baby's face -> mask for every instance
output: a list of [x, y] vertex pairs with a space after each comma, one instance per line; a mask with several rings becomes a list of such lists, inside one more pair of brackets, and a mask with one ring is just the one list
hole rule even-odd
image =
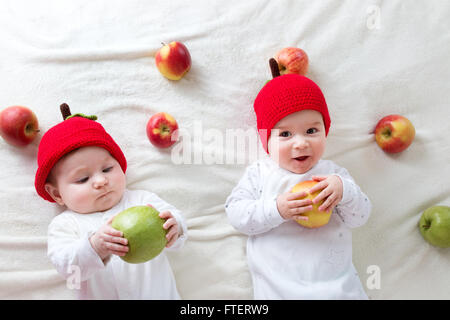
[[99, 147], [90, 146], [80, 148], [58, 161], [52, 170], [52, 182], [46, 183], [46, 190], [58, 204], [65, 205], [70, 209], [79, 213], [88, 213], [105, 211], [117, 204], [121, 199], [126, 186], [126, 177], [117, 160], [106, 150]]
[[326, 143], [326, 135], [325, 128], [322, 116], [318, 111], [312, 110], [303, 110], [291, 114], [280, 120], [274, 127], [268, 142], [268, 149], [270, 157], [283, 168], [294, 173], [302, 174], [310, 170], [321, 158], [324, 152]]

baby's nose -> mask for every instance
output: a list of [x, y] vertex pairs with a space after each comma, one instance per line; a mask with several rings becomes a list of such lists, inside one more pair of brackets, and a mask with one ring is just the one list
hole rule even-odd
[[102, 175], [98, 174], [100, 175], [96, 175], [94, 179], [94, 187], [99, 188], [97, 187], [101, 187], [107, 184], [108, 182], [106, 176]]
[[295, 136], [293, 142], [294, 147], [297, 148], [302, 148], [300, 149], [306, 148], [308, 144], [306, 140], [306, 139], [302, 138], [304, 137], [299, 136]]

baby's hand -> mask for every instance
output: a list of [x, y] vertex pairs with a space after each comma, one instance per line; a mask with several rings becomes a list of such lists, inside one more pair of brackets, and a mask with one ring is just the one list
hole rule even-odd
[[280, 194], [277, 198], [276, 202], [277, 204], [277, 208], [280, 214], [284, 219], [301, 220], [308, 220], [308, 217], [300, 215], [313, 209], [312, 206], [312, 201], [309, 199], [297, 200], [295, 199], [306, 197], [307, 193], [303, 191], [301, 192], [293, 193], [287, 192], [289, 193]]
[[176, 220], [173, 216], [170, 211], [165, 211], [160, 213], [159, 217], [166, 219], [166, 222], [164, 223], [163, 228], [167, 230], [167, 233], [166, 237], [168, 242], [166, 246], [167, 248], [171, 247], [178, 238], [179, 235], [178, 224]]
[[[166, 238], [168, 242], [167, 242], [166, 246], [167, 248], [171, 247], [178, 238], [179, 235], [178, 224], [176, 220], [173, 216], [171, 212], [167, 211], [166, 211], [159, 213], [159, 217], [166, 220], [167, 221], [163, 224], [163, 228], [167, 230]], [[153, 207], [149, 204], [146, 204], [151, 207]]]
[[95, 250], [102, 260], [106, 259], [109, 255], [114, 254], [119, 256], [123, 256], [127, 253], [129, 249], [127, 246], [128, 242], [127, 239], [123, 238], [123, 233], [111, 227], [112, 219], [113, 221], [114, 215], [102, 226], [89, 239], [90, 243], [94, 250]]
[[324, 199], [326, 200], [324, 202], [319, 208], [320, 211], [326, 211], [333, 210], [336, 205], [342, 200], [343, 192], [343, 184], [340, 178], [336, 175], [332, 175], [328, 176], [313, 176], [312, 179], [320, 182], [310, 189], [310, 192], [313, 193], [322, 189], [323, 189], [315, 199], [314, 197], [313, 203], [315, 204]]

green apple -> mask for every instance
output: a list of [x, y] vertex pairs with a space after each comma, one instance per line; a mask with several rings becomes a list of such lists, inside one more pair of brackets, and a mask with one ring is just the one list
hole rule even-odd
[[450, 247], [450, 207], [446, 206], [434, 206], [425, 210], [422, 215], [419, 224], [420, 231], [423, 237], [431, 244], [435, 246], [445, 248]]
[[126, 255], [120, 258], [129, 263], [140, 263], [148, 261], [159, 255], [167, 244], [166, 231], [163, 227], [165, 220], [159, 217], [159, 212], [152, 207], [146, 206], [136, 206], [127, 209], [116, 215], [112, 222], [113, 228], [123, 232], [123, 236], [128, 240], [128, 244], [129, 250]]

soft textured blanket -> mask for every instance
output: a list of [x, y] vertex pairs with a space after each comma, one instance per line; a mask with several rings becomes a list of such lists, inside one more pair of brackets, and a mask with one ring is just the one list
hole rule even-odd
[[[39, 198], [34, 189], [37, 147], [43, 133], [61, 120], [58, 108], [64, 101], [76, 112], [94, 114], [122, 148], [128, 160], [128, 188], [151, 190], [182, 211], [188, 223], [189, 238], [184, 249], [169, 255], [182, 299], [252, 299], [252, 287], [245, 255], [246, 237], [231, 228], [225, 215], [224, 202], [250, 162], [263, 155], [257, 139], [252, 101], [267, 79], [271, 78], [268, 61], [279, 49], [289, 46], [301, 47], [310, 55], [309, 75], [322, 89], [328, 102], [332, 122], [325, 157], [348, 169], [373, 204], [372, 214], [367, 224], [353, 231], [353, 260], [367, 294], [373, 299], [450, 298], [450, 250], [434, 248], [423, 240], [416, 225], [424, 208], [439, 204], [450, 205], [450, 151], [449, 100], [450, 4], [446, 1], [362, 1], [358, 0], [336, 1], [136, 1], [4, 1], [0, 11], [0, 109], [12, 105], [23, 105], [32, 109], [39, 118], [41, 133], [30, 146], [20, 149], [0, 142], [0, 299], [72, 299], [76, 294], [57, 273], [46, 256], [46, 234], [48, 224], [62, 209]], [[378, 120], [389, 114], [401, 114], [410, 119], [416, 127], [416, 138], [410, 148], [398, 155], [387, 155], [375, 144], [373, 130]], [[154, 58], [162, 43], [179, 40], [189, 48], [192, 58], [192, 69], [182, 80], [175, 82], [165, 79], [155, 67]], [[167, 150], [156, 149], [147, 140], [145, 127], [150, 115], [160, 111], [168, 112], [178, 120], [182, 135], [179, 144]], [[247, 150], [234, 143], [236, 136], [247, 135]]]

